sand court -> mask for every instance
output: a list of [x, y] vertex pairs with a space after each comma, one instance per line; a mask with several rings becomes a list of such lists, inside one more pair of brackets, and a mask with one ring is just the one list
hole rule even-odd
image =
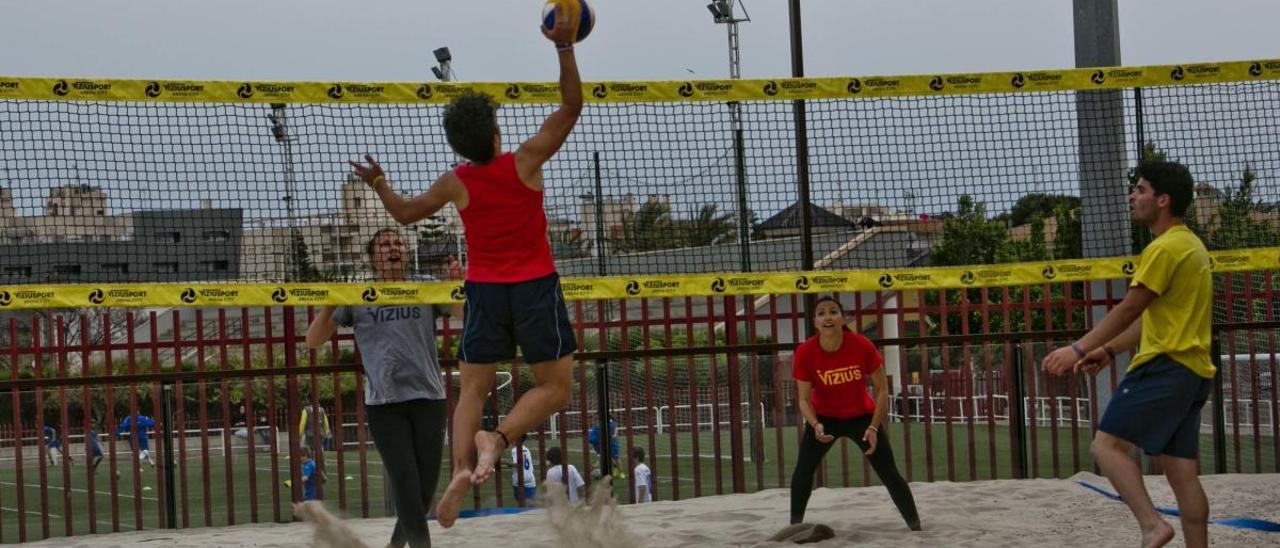
[[[912, 483], [925, 531], [909, 532], [882, 487], [816, 489], [809, 505], [808, 521], [830, 525], [836, 536], [816, 546], [1035, 546], [1130, 547], [1137, 544], [1137, 531], [1130, 513], [1122, 504], [1074, 483], [1079, 480], [1110, 490], [1110, 484], [1101, 476], [1082, 472], [1066, 480], [1018, 480]], [[716, 496], [620, 507], [610, 520], [620, 516], [626, 531], [644, 547], [765, 546], [793, 546], [767, 540], [787, 525], [788, 490], [774, 489], [751, 494]], [[310, 546], [312, 527], [304, 523], [179, 530], [163, 530], [46, 540], [32, 545], [92, 548], [150, 546], [169, 548], [212, 546], [278, 548]], [[564, 541], [553, 532], [548, 509], [460, 520], [454, 528], [445, 531], [431, 522], [433, 545], [442, 547], [537, 546], [565, 546]], [[1280, 474], [1226, 474], [1201, 477], [1211, 504], [1211, 518], [1246, 517], [1280, 522]], [[1210, 525], [1211, 543], [1216, 546], [1280, 546], [1280, 534]], [[347, 525], [369, 546], [384, 546], [394, 522], [388, 519], [348, 520]], [[1147, 485], [1157, 506], [1174, 507], [1174, 497], [1163, 477], [1147, 476]], [[1169, 546], [1182, 546], [1180, 536]], [[1165, 517], [1176, 528], [1177, 518]]]

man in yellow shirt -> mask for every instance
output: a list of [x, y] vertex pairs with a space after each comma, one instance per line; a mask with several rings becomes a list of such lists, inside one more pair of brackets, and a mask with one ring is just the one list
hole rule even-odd
[[1140, 523], [1143, 547], [1163, 546], [1175, 537], [1175, 530], [1159, 516], [1146, 490], [1138, 464], [1129, 455], [1135, 445], [1158, 460], [1176, 496], [1186, 547], [1207, 546], [1208, 501], [1198, 477], [1199, 418], [1216, 370], [1210, 359], [1213, 288], [1209, 255], [1201, 240], [1185, 226], [1183, 219], [1193, 199], [1193, 180], [1187, 168], [1174, 162], [1153, 162], [1139, 167], [1140, 178], [1128, 198], [1134, 220], [1145, 225], [1157, 236], [1144, 250], [1125, 298], [1081, 339], [1046, 356], [1042, 367], [1051, 374], [1083, 371], [1091, 375], [1112, 362], [1117, 353], [1139, 348], [1101, 420], [1090, 450], [1095, 460]]

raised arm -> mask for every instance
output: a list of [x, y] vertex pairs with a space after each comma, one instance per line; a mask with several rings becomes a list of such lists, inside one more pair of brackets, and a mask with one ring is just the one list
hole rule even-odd
[[560, 69], [559, 82], [561, 106], [546, 119], [537, 133], [522, 144], [515, 154], [516, 169], [521, 179], [527, 186], [536, 190], [542, 190], [541, 168], [562, 146], [575, 126], [583, 108], [582, 84], [573, 50], [573, 38], [577, 31], [577, 24], [570, 21], [564, 12], [556, 8], [556, 25], [552, 31], [543, 30], [544, 35], [556, 45]]
[[441, 175], [426, 192], [412, 198], [406, 198], [396, 192], [388, 181], [382, 168], [371, 155], [366, 154], [365, 159], [369, 165], [365, 165], [355, 162], [349, 162], [358, 176], [375, 191], [388, 213], [401, 225], [408, 225], [426, 218], [436, 213], [447, 204], [457, 202], [464, 194], [465, 188], [452, 170]]

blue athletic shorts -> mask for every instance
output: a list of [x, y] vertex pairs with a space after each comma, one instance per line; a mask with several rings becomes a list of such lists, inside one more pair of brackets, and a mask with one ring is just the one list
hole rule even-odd
[[1165, 355], [1160, 355], [1125, 376], [1117, 388], [1099, 424], [1099, 430], [1135, 444], [1149, 455], [1163, 455], [1191, 459], [1197, 459], [1200, 439], [1201, 410], [1207, 400], [1213, 381], [1202, 377]]
[[554, 273], [542, 278], [518, 283], [488, 283], [467, 281], [463, 286], [466, 298], [461, 346], [458, 353], [459, 360], [468, 363], [487, 364], [514, 359], [517, 345], [525, 362], [530, 364], [554, 360], [576, 351], [577, 343], [564, 301], [558, 274]]

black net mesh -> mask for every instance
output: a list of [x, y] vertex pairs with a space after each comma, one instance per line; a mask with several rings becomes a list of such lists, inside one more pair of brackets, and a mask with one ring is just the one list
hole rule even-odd
[[[1261, 81], [1127, 90], [812, 100], [806, 103], [813, 259], [818, 268], [847, 269], [969, 264], [1127, 254], [1140, 247], [1144, 233], [1132, 228], [1124, 201], [1138, 155], [1178, 160], [1190, 165], [1199, 185], [1193, 224], [1214, 250], [1278, 245], [1276, 204], [1280, 199], [1280, 81]], [[252, 281], [347, 281], [368, 277], [364, 245], [377, 229], [396, 225], [371, 191], [350, 176], [347, 160], [374, 153], [400, 193], [417, 194], [459, 160], [444, 141], [440, 105], [148, 103], [0, 100], [0, 283], [7, 285], [77, 282]], [[589, 104], [569, 142], [545, 169], [550, 236], [560, 271], [569, 276], [800, 270], [803, 265], [795, 106], [780, 101]], [[456, 212], [450, 209], [402, 231], [416, 243], [412, 270], [437, 274], [449, 254], [462, 255], [466, 244]], [[534, 132], [555, 105], [513, 105], [499, 111], [505, 148], [511, 149]], [[1130, 246], [1091, 250], [1090, 241], [1125, 233]], [[1082, 195], [1086, 180], [1103, 181]]]

